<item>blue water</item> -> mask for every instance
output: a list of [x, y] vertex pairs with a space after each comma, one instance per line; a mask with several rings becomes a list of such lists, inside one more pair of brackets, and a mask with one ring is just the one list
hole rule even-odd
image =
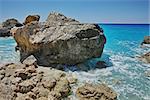
[[19, 60], [19, 53], [15, 52], [15, 48], [16, 44], [14, 39], [11, 37], [4, 38], [0, 37], [0, 64], [4, 63], [13, 62], [18, 62]]
[[[81, 85], [86, 82], [95, 84], [100, 83], [104, 83], [111, 87], [117, 92], [118, 96], [118, 100], [150, 100], [150, 78], [146, 77], [144, 73], [150, 70], [150, 64], [147, 64], [140, 61], [135, 57], [150, 51], [150, 48], [142, 48], [141, 49], [140, 44], [145, 36], [150, 35], [149, 29], [150, 25], [106, 25], [102, 24], [104, 25], [99, 25], [104, 29], [104, 33], [107, 39], [107, 43], [106, 43], [102, 57], [94, 60], [103, 60], [110, 66], [105, 69], [94, 69], [87, 71], [89, 72], [81, 71], [74, 71], [68, 70], [68, 72], [79, 79], [77, 85], [73, 86], [74, 90], [78, 87], [77, 86]], [[19, 60], [19, 53], [15, 52], [14, 48], [16, 44], [13, 38], [0, 38], [0, 63], [9, 62], [18, 62]], [[75, 99], [74, 100], [76, 99], [75, 96], [71, 98]], [[91, 61], [91, 63], [93, 62], [95, 61]], [[91, 64], [90, 67], [92, 66]]]

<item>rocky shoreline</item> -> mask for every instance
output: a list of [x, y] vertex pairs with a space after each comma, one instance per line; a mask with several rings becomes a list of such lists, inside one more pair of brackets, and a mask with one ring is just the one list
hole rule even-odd
[[[21, 63], [11, 63], [0, 66], [0, 100], [72, 100], [72, 94], [73, 90], [72, 86], [78, 83], [78, 79], [74, 76], [62, 70], [61, 66], [77, 65], [81, 66], [79, 68], [83, 67], [82, 63], [92, 58], [100, 57], [103, 51], [104, 46], [106, 42], [106, 39], [103, 33], [102, 28], [95, 24], [89, 24], [81, 23], [75, 20], [58, 13], [50, 13], [47, 19], [44, 23], [39, 22], [40, 16], [36, 15], [29, 15], [25, 20], [24, 24], [14, 24], [9, 28], [7, 29], [13, 36], [17, 43], [16, 50], [20, 50], [20, 59]], [[86, 83], [82, 86], [77, 87], [75, 94], [76, 98], [80, 100], [117, 100], [117, 93], [105, 84], [90, 84]], [[101, 68], [105, 68], [105, 62], [98, 62], [97, 67]], [[3, 24], [2, 30], [4, 27], [4, 22]], [[11, 22], [10, 20], [5, 22]]]
[[[35, 64], [37, 63], [32, 63], [32, 65], [30, 61], [30, 65], [28, 64], [16, 64], [12, 63], [4, 65], [5, 66], [0, 66], [0, 100], [63, 100], [63, 99], [67, 100], [71, 100], [72, 90], [71, 84], [75, 84], [78, 82], [76, 78], [74, 76], [67, 73], [63, 71], [59, 70], [49, 67], [39, 66]], [[76, 97], [80, 100], [106, 100], [116, 100], [117, 96], [117, 94], [110, 88], [106, 85], [100, 85], [102, 84], [97, 85], [93, 85], [85, 84], [85, 86], [79, 87], [76, 91]]]

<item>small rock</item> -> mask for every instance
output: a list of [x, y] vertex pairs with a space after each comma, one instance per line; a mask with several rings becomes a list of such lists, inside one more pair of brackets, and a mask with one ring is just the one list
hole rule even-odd
[[150, 63], [150, 52], [149, 52], [145, 54], [140, 57], [138, 57], [140, 60], [146, 63]]
[[150, 77], [150, 70], [148, 71], [147, 71], [144, 73], [146, 77]]
[[32, 55], [30, 56], [23, 61], [23, 64], [30, 65], [34, 64], [36, 62], [36, 58]]
[[101, 68], [99, 69], [106, 68], [107, 67], [105, 62], [103, 61], [98, 61], [96, 64], [96, 68]]
[[26, 17], [24, 24], [25, 25], [33, 21], [39, 21], [40, 20], [40, 16], [38, 15], [30, 15]]
[[103, 84], [97, 85], [86, 84], [83, 86], [78, 88], [76, 92], [76, 94], [79, 99], [80, 100], [116, 100], [117, 98], [117, 94], [110, 88]]

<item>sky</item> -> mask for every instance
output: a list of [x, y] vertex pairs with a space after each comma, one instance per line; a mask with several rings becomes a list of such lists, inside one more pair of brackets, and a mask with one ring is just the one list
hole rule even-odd
[[0, 22], [2, 22], [9, 18], [15, 18], [22, 22], [24, 21], [26, 16], [34, 14], [39, 14], [41, 17], [40, 21], [45, 21], [49, 13], [53, 11], [54, 12], [58, 12], [64, 14], [64, 15], [69, 17], [74, 18], [79, 21], [85, 23], [127, 23], [127, 24], [131, 23], [145, 24], [149, 23], [150, 25], [150, 9], [149, 4], [150, 6], [150, 0], [0, 0]]

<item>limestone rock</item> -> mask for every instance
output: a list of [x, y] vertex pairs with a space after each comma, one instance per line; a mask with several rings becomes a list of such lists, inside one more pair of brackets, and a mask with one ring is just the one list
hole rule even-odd
[[69, 81], [65, 78], [63, 78], [59, 81], [58, 81], [54, 89], [54, 91], [55, 91], [61, 94], [61, 98], [68, 96], [69, 92], [70, 94], [71, 88], [69, 84]]
[[17, 22], [19, 21], [13, 18], [9, 19], [6, 20], [6, 21], [2, 23], [2, 27], [8, 27], [6, 28], [10, 29], [15, 26], [21, 26], [23, 25], [19, 22]]
[[39, 21], [40, 20], [40, 16], [38, 15], [30, 15], [26, 17], [24, 24], [25, 25], [33, 21]]
[[71, 18], [68, 18], [62, 14], [56, 12], [52, 12], [52, 14], [51, 12], [46, 20], [46, 25], [49, 26], [49, 25], [52, 26], [56, 27], [58, 25], [64, 25], [75, 24], [79, 24], [79, 21], [76, 20]]
[[11, 31], [10, 33], [11, 28], [16, 27], [14, 26], [19, 27], [23, 25], [17, 21], [19, 20], [17, 20], [13, 18], [12, 19], [8, 19], [2, 23], [1, 27], [0, 28], [0, 37], [11, 36], [12, 36]]
[[111, 89], [105, 85], [104, 84], [96, 85], [86, 84], [83, 86], [78, 88], [76, 92], [76, 94], [79, 99], [80, 100], [116, 100], [117, 98], [117, 94]]
[[48, 17], [45, 23], [42, 24], [34, 21], [18, 29], [17, 30], [14, 36], [15, 39], [19, 47], [20, 55], [20, 61], [23, 62], [28, 56], [32, 55], [37, 59], [37, 63], [40, 65], [45, 66], [49, 66], [53, 65], [62, 64], [72, 65], [83, 62], [88, 59], [96, 57], [100, 57], [103, 51], [104, 45], [106, 43], [106, 39], [103, 33], [103, 31], [98, 25], [92, 24], [83, 24], [78, 22], [78, 21], [68, 18], [61, 14], [57, 13], [51, 13]]
[[140, 59], [140, 60], [146, 63], [150, 63], [150, 52], [149, 52], [145, 54], [138, 58]]
[[30, 65], [34, 64], [36, 62], [36, 58], [32, 55], [30, 56], [23, 61], [23, 64]]
[[58, 92], [53, 91], [51, 92], [50, 92], [48, 96], [48, 100], [61, 100], [61, 94]]
[[[0, 69], [0, 79], [1, 77], [0, 84], [0, 100], [41, 100], [48, 100], [49, 97], [49, 100], [60, 100], [68, 96], [71, 90], [70, 84], [66, 76], [65, 72], [59, 70], [53, 69], [49, 69], [51, 68], [41, 66], [35, 67], [32, 63], [31, 65], [17, 64], [12, 63], [4, 65]], [[7, 76], [10, 75], [9, 77]], [[52, 98], [54, 99], [51, 99]]]
[[50, 90], [56, 85], [56, 80], [54, 79], [50, 80], [44, 80], [43, 85], [44, 87]]
[[20, 83], [19, 82], [19, 86], [18, 84], [15, 91], [18, 92], [22, 93], [26, 93], [32, 90], [35, 86], [35, 84], [30, 80], [26, 80], [24, 81]]
[[145, 36], [143, 41], [142, 44], [150, 44], [150, 36]]
[[0, 37], [12, 36], [11, 35], [10, 30], [9, 29], [4, 27], [5, 28], [1, 28], [0, 31]]

